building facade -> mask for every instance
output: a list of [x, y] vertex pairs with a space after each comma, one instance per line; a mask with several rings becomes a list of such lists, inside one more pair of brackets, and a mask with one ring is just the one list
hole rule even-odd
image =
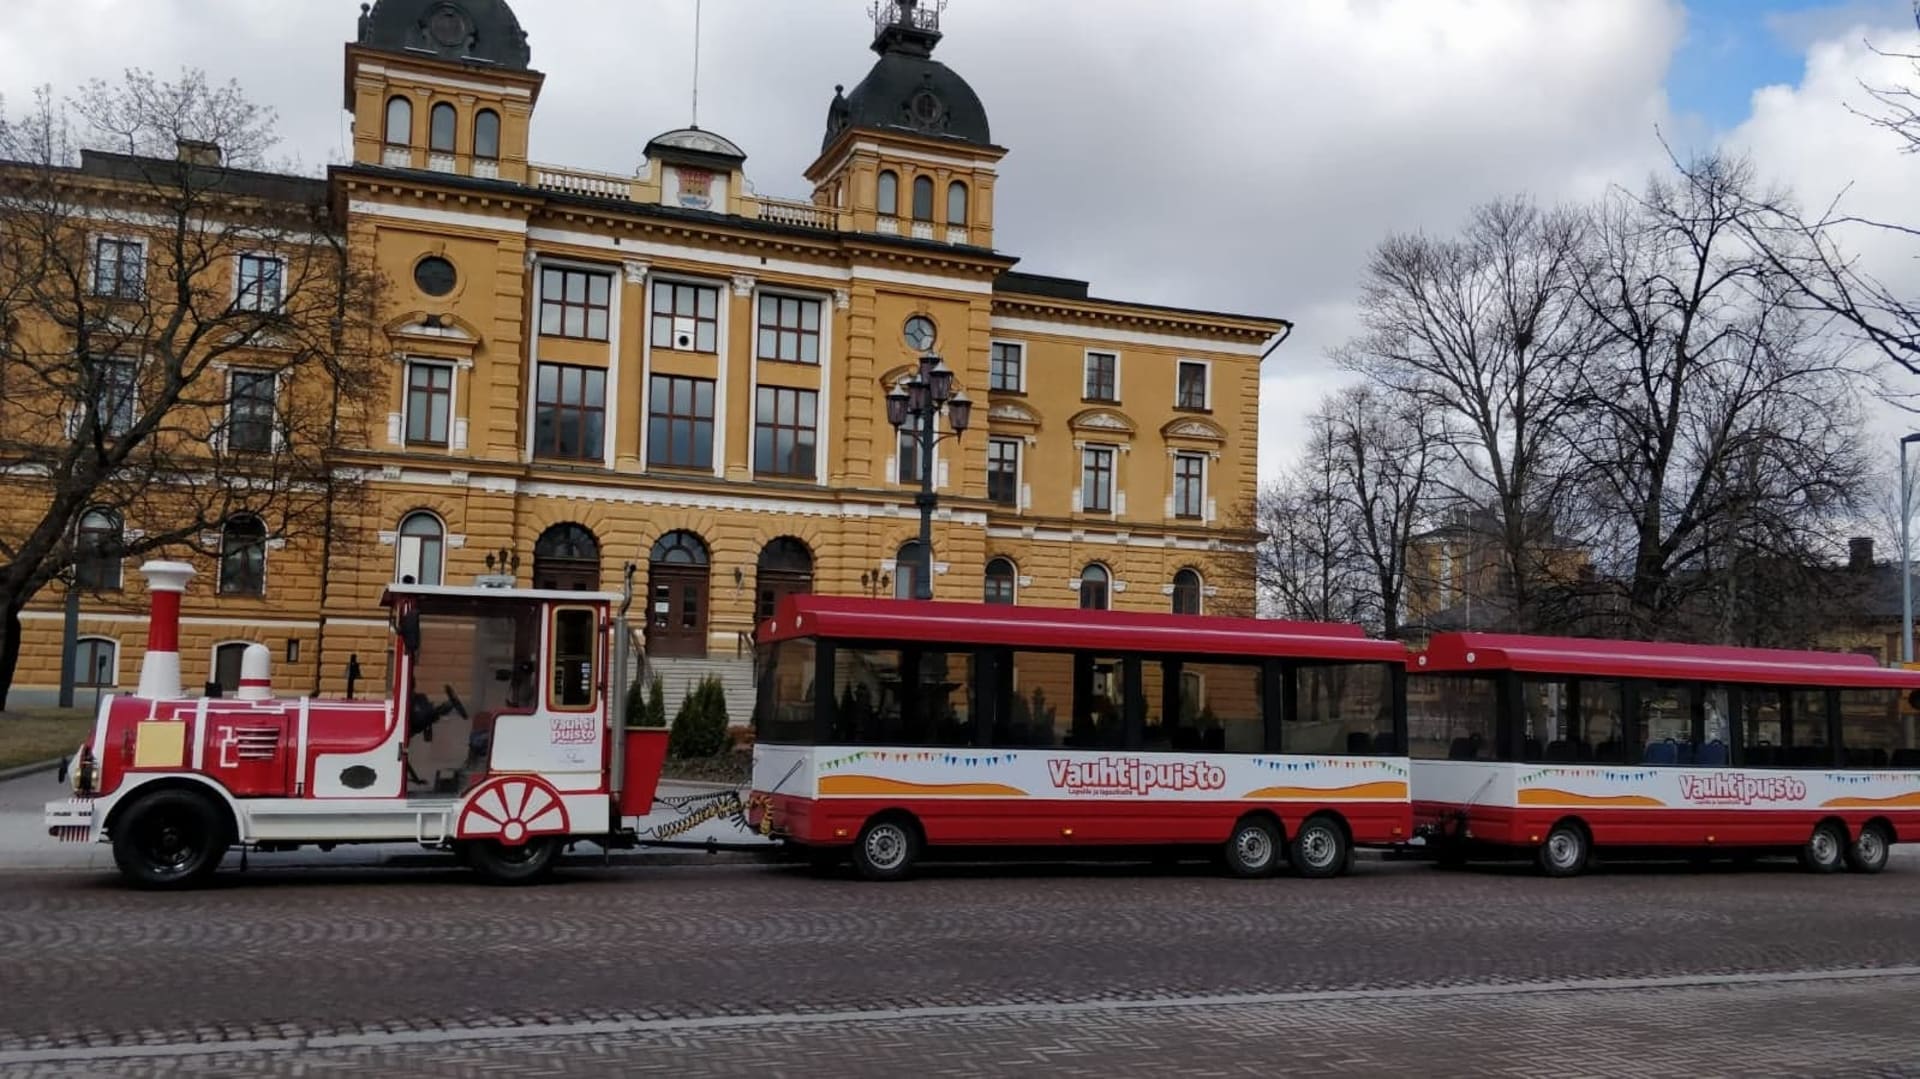
[[[223, 680], [231, 645], [262, 640], [295, 669], [281, 680], [338, 693], [356, 656], [365, 686], [384, 672], [381, 587], [400, 577], [457, 584], [494, 572], [540, 587], [620, 589], [629, 567], [651, 657], [733, 657], [779, 596], [794, 591], [910, 596], [914, 582], [921, 469], [930, 469], [938, 496], [930, 575], [935, 599], [1213, 613], [1251, 612], [1250, 542], [1238, 509], [1254, 496], [1260, 362], [1287, 332], [1285, 321], [1097, 298], [1085, 282], [1019, 272], [994, 235], [997, 146], [979, 97], [932, 53], [940, 39], [938, 12], [906, 0], [879, 4], [870, 73], [832, 98], [808, 199], [769, 199], [748, 183], [742, 148], [713, 132], [687, 127], [654, 137], [631, 176], [532, 163], [527, 149], [543, 82], [515, 16], [503, 0], [383, 0], [364, 11], [344, 63], [354, 156], [325, 180], [348, 249], [370, 254], [388, 283], [380, 323], [389, 347], [384, 389], [354, 459], [368, 494], [344, 528], [360, 542], [273, 541], [257, 591], [190, 588], [182, 651], [187, 683]], [[929, 353], [938, 354], [973, 409], [964, 433], [949, 428], [928, 462], [887, 420], [886, 396]], [[143, 636], [138, 597], [97, 587], [82, 602], [82, 684], [135, 671]], [[61, 596], [52, 588], [30, 613], [17, 687], [46, 687], [58, 680]]]

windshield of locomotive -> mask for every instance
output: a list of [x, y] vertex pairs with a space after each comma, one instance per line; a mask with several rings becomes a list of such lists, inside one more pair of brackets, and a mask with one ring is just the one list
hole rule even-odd
[[473, 744], [474, 735], [491, 732], [493, 717], [503, 713], [532, 711], [539, 700], [538, 653], [540, 605], [535, 603], [452, 601], [423, 598], [420, 607], [419, 647], [413, 662], [413, 685], [409, 710], [411, 728], [409, 759], [423, 780], [439, 769], [459, 769], [484, 748]]

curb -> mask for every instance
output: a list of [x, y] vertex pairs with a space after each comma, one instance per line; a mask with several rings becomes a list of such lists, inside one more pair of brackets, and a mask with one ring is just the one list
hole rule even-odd
[[66, 758], [57, 757], [48, 760], [16, 766], [0, 770], [0, 782], [23, 777], [44, 771], [50, 771], [56, 769]]

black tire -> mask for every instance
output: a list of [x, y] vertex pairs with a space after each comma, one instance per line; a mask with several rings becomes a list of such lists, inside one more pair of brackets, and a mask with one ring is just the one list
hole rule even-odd
[[1816, 826], [1798, 854], [1802, 867], [1811, 872], [1820, 873], [1834, 873], [1846, 865], [1846, 857], [1849, 846], [1844, 831], [1831, 822], [1825, 822]]
[[1222, 857], [1226, 870], [1234, 877], [1248, 879], [1270, 876], [1277, 870], [1281, 857], [1281, 838], [1278, 830], [1271, 821], [1256, 816], [1238, 821], [1222, 849]]
[[896, 881], [910, 878], [919, 858], [922, 843], [919, 832], [910, 819], [895, 815], [877, 817], [863, 827], [852, 849], [852, 861], [859, 875], [867, 881]]
[[218, 868], [232, 842], [233, 827], [226, 810], [211, 797], [193, 791], [174, 788], [135, 796], [136, 800], [119, 815], [112, 828], [112, 851], [117, 868], [129, 882], [139, 888], [161, 890], [194, 888], [205, 883]]
[[1584, 829], [1568, 821], [1554, 826], [1536, 853], [1536, 862], [1543, 874], [1550, 877], [1570, 877], [1578, 875], [1586, 869], [1591, 857], [1591, 843]]
[[549, 876], [557, 863], [564, 844], [563, 838], [556, 836], [536, 836], [528, 839], [521, 845], [511, 847], [492, 841], [477, 841], [467, 844], [465, 850], [466, 861], [474, 870], [491, 883], [507, 885], [523, 885], [537, 882]]
[[1316, 816], [1306, 820], [1295, 833], [1289, 846], [1289, 859], [1296, 873], [1305, 878], [1329, 878], [1345, 872], [1351, 867], [1351, 849], [1345, 832], [1339, 823], [1328, 817]]
[[1859, 836], [1847, 849], [1846, 860], [1848, 867], [1856, 872], [1871, 874], [1881, 872], [1886, 866], [1890, 857], [1892, 839], [1887, 829], [1879, 823], [1869, 823], [1863, 827]]

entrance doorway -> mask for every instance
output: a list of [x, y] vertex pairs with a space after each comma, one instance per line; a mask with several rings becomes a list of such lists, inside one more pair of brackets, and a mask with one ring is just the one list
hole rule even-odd
[[807, 546], [799, 540], [791, 537], [779, 537], [768, 543], [759, 554], [756, 572], [756, 623], [771, 617], [779, 601], [787, 595], [811, 593], [813, 580], [813, 558]]
[[650, 653], [659, 656], [705, 657], [707, 648], [707, 624], [710, 563], [708, 548], [697, 534], [679, 529], [666, 534], [654, 545], [650, 557], [648, 597], [647, 645]]
[[600, 550], [597, 539], [591, 531], [578, 524], [569, 523], [551, 526], [536, 540], [533, 562], [534, 588], [570, 591], [597, 591], [601, 587]]

